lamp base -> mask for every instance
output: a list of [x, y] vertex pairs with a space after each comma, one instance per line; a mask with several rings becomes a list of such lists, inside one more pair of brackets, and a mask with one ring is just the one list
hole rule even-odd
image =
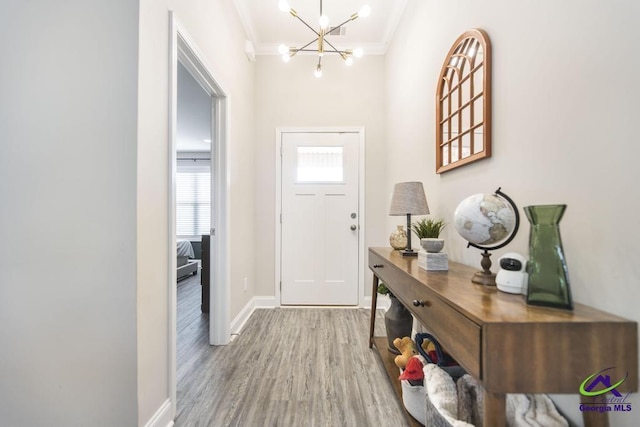
[[402, 256], [416, 257], [418, 256], [418, 252], [412, 250], [406, 249], [405, 250], [401, 252]]

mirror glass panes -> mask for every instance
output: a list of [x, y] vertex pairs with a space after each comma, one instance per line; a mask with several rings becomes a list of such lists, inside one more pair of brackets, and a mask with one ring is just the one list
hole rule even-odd
[[336, 183], [343, 182], [343, 147], [333, 147], [321, 146], [317, 147], [311, 146], [297, 146], [297, 177], [296, 179], [298, 183]]
[[436, 172], [441, 173], [491, 155], [490, 132], [490, 111], [491, 105], [490, 86], [490, 46], [488, 36], [481, 30], [474, 29], [466, 32], [459, 37], [451, 48], [443, 65], [438, 83], [436, 99]]

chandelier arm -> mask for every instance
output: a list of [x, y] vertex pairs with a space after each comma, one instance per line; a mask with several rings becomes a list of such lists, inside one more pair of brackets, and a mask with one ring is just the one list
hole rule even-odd
[[[349, 53], [346, 51], [339, 51], [329, 50], [325, 50], [324, 53], [327, 54], [331, 54], [336, 53], [342, 55], [346, 55]], [[318, 52], [318, 50], [316, 49], [296, 49], [296, 52]]]
[[341, 51], [340, 51], [332, 45], [329, 41], [325, 39], [325, 43], [329, 45], [333, 50], [333, 51], [337, 53], [341, 53]]
[[292, 56], [302, 51], [307, 52], [317, 52], [317, 50], [313, 50], [307, 49], [306, 48], [318, 40], [318, 38], [316, 38], [300, 48], [290, 48], [290, 56]]
[[347, 52], [345, 51], [341, 51], [334, 47], [329, 41], [325, 39], [325, 42], [334, 50], [332, 51], [328, 51], [332, 53], [337, 53], [341, 56], [343, 60], [346, 60], [347, 58]]
[[[339, 51], [329, 50], [325, 50], [324, 53], [327, 54], [331, 54], [336, 53], [342, 56], [343, 55], [348, 55], [348, 52], [346, 51]], [[296, 49], [295, 52], [318, 52], [318, 50], [316, 49], [304, 49], [300, 48], [302, 49]]]
[[319, 39], [317, 38], [316, 38], [305, 45], [298, 49], [295, 50], [299, 51], [303, 50], [307, 47], [314, 43]]
[[300, 17], [298, 15], [294, 16], [299, 20], [313, 32], [319, 37], [320, 35], [317, 31], [306, 22]]

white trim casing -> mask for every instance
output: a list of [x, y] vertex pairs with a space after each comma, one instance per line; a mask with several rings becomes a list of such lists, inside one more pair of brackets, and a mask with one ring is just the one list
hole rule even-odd
[[[148, 423], [156, 424], [156, 420], [163, 420], [166, 412], [172, 421], [176, 414], [177, 385], [176, 354], [177, 339], [176, 322], [177, 299], [175, 211], [176, 207], [175, 190], [177, 155], [176, 150], [177, 98], [177, 65], [179, 60], [200, 84], [214, 98], [213, 121], [214, 131], [211, 158], [212, 174], [215, 184], [213, 204], [214, 220], [211, 226], [217, 231], [211, 240], [212, 269], [211, 286], [210, 345], [224, 345], [230, 341], [230, 318], [229, 259], [228, 255], [230, 250], [228, 222], [229, 214], [229, 175], [227, 153], [229, 121], [229, 98], [218, 80], [214, 78], [211, 68], [193, 40], [177, 19], [173, 11], [169, 11], [169, 100], [168, 113], [169, 117], [168, 166], [168, 229], [169, 237], [168, 260], [168, 345], [168, 374], [169, 398], [161, 406]], [[157, 421], [162, 425], [163, 421]]]
[[[230, 338], [229, 317], [229, 309], [230, 301], [228, 255], [229, 251], [228, 227], [229, 207], [229, 173], [227, 165], [227, 152], [229, 121], [229, 107], [230, 99], [211, 71], [212, 67], [208, 65], [204, 55], [198, 49], [196, 44], [176, 20], [177, 35], [176, 40], [177, 58], [200, 84], [214, 99], [213, 115], [212, 119], [214, 128], [211, 165], [213, 173], [214, 188], [213, 216], [212, 227], [216, 232], [211, 237], [212, 244], [211, 253], [213, 276], [211, 282], [211, 311], [213, 316], [210, 320], [210, 344], [215, 345], [223, 345], [228, 343]], [[171, 181], [176, 181], [173, 175]]]
[[[169, 313], [168, 311], [169, 346], [168, 350], [169, 410], [172, 420], [176, 417], [177, 409], [177, 330], [177, 261], [174, 250], [176, 246], [176, 229], [175, 222], [176, 190], [175, 186], [177, 163], [176, 136], [177, 132], [177, 73], [178, 51], [177, 47], [178, 41], [178, 24], [172, 11], [169, 14], [170, 38], [169, 67], [169, 137], [168, 148], [169, 152], [168, 195], [168, 234], [169, 238], [168, 259], [168, 276], [169, 280], [168, 291]], [[157, 414], [162, 411], [167, 402], [165, 402], [148, 423], [155, 419]]]
[[281, 142], [283, 133], [302, 133], [307, 132], [342, 133], [347, 132], [359, 134], [359, 169], [358, 173], [359, 183], [358, 206], [359, 210], [358, 257], [358, 301], [357, 306], [363, 306], [365, 301], [364, 290], [365, 268], [365, 238], [366, 234], [365, 199], [366, 190], [365, 171], [365, 127], [335, 126], [337, 127], [290, 127], [276, 128], [275, 133], [275, 213], [275, 250], [276, 258], [274, 288], [275, 300], [280, 307], [281, 303], [281, 246], [281, 234], [282, 184], [282, 169]]

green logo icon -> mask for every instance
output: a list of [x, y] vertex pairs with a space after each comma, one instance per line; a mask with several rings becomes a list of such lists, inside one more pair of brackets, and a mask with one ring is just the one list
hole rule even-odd
[[[618, 387], [628, 378], [628, 372], [621, 380], [614, 384], [611, 384], [611, 379], [610, 375], [601, 375], [606, 371], [614, 369], [614, 367], [610, 367], [594, 373], [585, 379], [580, 386], [579, 391], [581, 395], [589, 397], [599, 396], [610, 392], [617, 397], [623, 397], [616, 389]], [[598, 384], [605, 388], [594, 390]]]

